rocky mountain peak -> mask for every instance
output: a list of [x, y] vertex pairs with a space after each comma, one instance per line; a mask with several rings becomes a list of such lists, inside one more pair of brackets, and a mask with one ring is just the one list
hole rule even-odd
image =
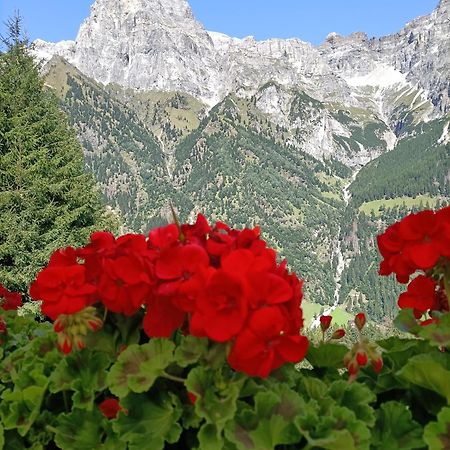
[[110, 15], [114, 15], [119, 20], [124, 19], [129, 15], [140, 15], [150, 13], [157, 19], [165, 18], [169, 18], [173, 20], [182, 19], [194, 20], [191, 8], [186, 0], [96, 0], [91, 9], [91, 14], [90, 18], [94, 19], [106, 12]]
[[105, 84], [112, 82], [135, 89], [185, 92], [213, 106], [231, 92], [242, 92], [246, 95], [252, 95], [267, 82], [274, 81], [284, 86], [304, 90], [319, 100], [357, 102], [350, 94], [356, 82], [359, 87], [365, 83], [382, 86], [399, 85], [398, 80], [417, 85], [430, 97], [439, 114], [449, 110], [448, 87], [450, 76], [450, 52], [447, 44], [450, 33], [450, 0], [441, 0], [433, 13], [410, 22], [398, 33], [378, 39], [368, 37], [366, 33], [357, 32], [344, 37], [332, 32], [319, 47], [294, 39], [273, 39], [258, 41], [251, 37], [239, 40], [220, 33], [207, 32], [195, 18], [187, 0], [96, 0], [91, 9], [91, 14], [82, 24], [75, 43], [71, 42], [51, 44], [40, 41], [36, 42], [37, 53], [47, 60], [55, 53], [65, 58], [85, 74]]

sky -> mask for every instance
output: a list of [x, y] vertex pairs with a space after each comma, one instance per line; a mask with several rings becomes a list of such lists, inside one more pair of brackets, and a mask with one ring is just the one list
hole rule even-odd
[[[296, 37], [314, 44], [320, 44], [330, 32], [336, 32], [343, 35], [347, 35], [355, 31], [364, 31], [371, 37], [389, 34], [398, 31], [409, 21], [419, 16], [429, 14], [436, 6], [439, 0], [189, 0], [195, 16], [209, 31], [218, 31], [236, 37], [253, 36], [259, 40], [275, 37], [283, 38]], [[0, 34], [5, 33], [3, 24], [17, 9], [24, 20], [25, 29], [30, 40], [39, 38], [52, 42], [69, 39], [75, 39], [80, 24], [89, 14], [90, 5], [94, 0], [0, 0]]]

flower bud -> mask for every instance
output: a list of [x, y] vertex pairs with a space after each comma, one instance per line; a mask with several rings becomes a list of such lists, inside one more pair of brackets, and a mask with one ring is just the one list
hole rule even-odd
[[7, 325], [3, 318], [1, 316], [0, 318], [0, 334], [7, 334]]
[[70, 338], [64, 333], [58, 333], [58, 346], [63, 353], [68, 354], [71, 352], [72, 348], [72, 343]]
[[383, 361], [381, 355], [378, 355], [377, 358], [376, 358], [372, 360], [372, 364], [373, 370], [377, 373], [379, 373], [382, 369], [383, 365]]
[[197, 396], [191, 392], [187, 392], [187, 395], [189, 400], [192, 405], [194, 405], [195, 404], [197, 400]]
[[366, 317], [364, 313], [358, 313], [355, 317], [355, 324], [359, 331], [361, 331], [363, 328], [366, 322]]
[[336, 340], [340, 339], [344, 337], [346, 333], [344, 329], [341, 328], [334, 331], [331, 337], [331, 339], [335, 339]]
[[85, 348], [85, 344], [83, 340], [80, 336], [75, 336], [73, 340], [73, 342], [79, 351]]
[[332, 318], [332, 316], [323, 315], [321, 316], [320, 317], [320, 325], [323, 332], [327, 331], [329, 328], [331, 324]]
[[350, 376], [356, 376], [359, 371], [359, 367], [357, 362], [353, 360], [347, 366], [348, 371]]
[[368, 357], [366, 352], [364, 351], [358, 351], [356, 355], [356, 360], [358, 364], [360, 367], [364, 367], [368, 362]]
[[124, 412], [126, 414], [129, 412], [122, 408], [118, 400], [119, 399], [114, 398], [110, 397], [112, 398], [107, 398], [97, 406], [99, 407], [101, 413], [108, 419], [116, 419], [120, 411]]
[[63, 331], [64, 329], [64, 325], [62, 320], [58, 317], [55, 321], [53, 326], [54, 330], [54, 331], [58, 333]]

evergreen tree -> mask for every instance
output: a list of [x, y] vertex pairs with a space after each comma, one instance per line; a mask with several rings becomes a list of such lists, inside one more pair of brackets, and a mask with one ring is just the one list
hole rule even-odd
[[39, 68], [30, 54], [27, 40], [22, 37], [20, 17], [8, 21], [8, 36], [2, 39], [5, 50], [0, 56], [0, 282], [9, 288], [26, 292], [37, 271], [45, 264], [54, 249], [71, 245], [75, 246], [85, 243], [93, 230], [112, 228], [114, 221], [102, 206], [93, 178], [85, 172], [81, 147], [58, 106], [58, 101], [52, 92], [45, 88], [43, 79], [39, 74]]

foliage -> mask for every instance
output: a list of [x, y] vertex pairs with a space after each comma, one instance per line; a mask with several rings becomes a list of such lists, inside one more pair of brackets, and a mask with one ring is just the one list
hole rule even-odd
[[[251, 318], [259, 313], [258, 306], [240, 331], [229, 335], [231, 326], [225, 313], [216, 323], [220, 333], [206, 326], [200, 334], [188, 314], [179, 324], [172, 321], [174, 308], [151, 310], [151, 303], [176, 301], [179, 308], [198, 296], [191, 312], [194, 317], [203, 300], [202, 291], [208, 291], [208, 282], [198, 291], [193, 287], [206, 281], [198, 277], [203, 259], [200, 249], [207, 248], [212, 263], [223, 265], [220, 269], [209, 267], [203, 275], [213, 277], [228, 266], [241, 269], [242, 282], [249, 285], [236, 295], [256, 304], [273, 301], [278, 305], [291, 301], [285, 294], [290, 290], [277, 277], [289, 278], [299, 299], [301, 283], [281, 265], [273, 272], [267, 272], [268, 260], [260, 256], [273, 254], [259, 237], [259, 230], [232, 230], [222, 223], [210, 228], [203, 217], [193, 225], [174, 224], [152, 230], [148, 240], [130, 235], [115, 239], [107, 233], [95, 233], [88, 245], [78, 250], [69, 248], [56, 251], [52, 256], [48, 267], [39, 274], [31, 293], [43, 296], [43, 310], [55, 320], [52, 326], [15, 313], [19, 303], [14, 295], [5, 291], [4, 334], [0, 356], [0, 448], [11, 450], [30, 448], [91, 449], [178, 449], [215, 450], [376, 449], [381, 448], [418, 449], [446, 449], [449, 441], [450, 363], [450, 313], [443, 311], [426, 326], [419, 324], [412, 310], [404, 309], [396, 323], [416, 336], [392, 337], [375, 342], [367, 334], [366, 315], [356, 314], [353, 331], [343, 340], [345, 332], [331, 329], [332, 316], [321, 316], [322, 341], [317, 344], [310, 343], [306, 364], [274, 363], [275, 359], [285, 354], [284, 362], [302, 359], [294, 349], [294, 340], [276, 328], [277, 319], [258, 318], [259, 329]], [[50, 270], [78, 275], [78, 289], [70, 291], [64, 284], [45, 285], [45, 273]], [[158, 314], [158, 330], [169, 330], [165, 337], [153, 337], [155, 323], [149, 330], [148, 314]], [[145, 282], [154, 287], [153, 295], [141, 305], [142, 287], [137, 290], [135, 284]], [[104, 274], [124, 276], [115, 291], [101, 278]], [[148, 263], [157, 278], [151, 281], [147, 278], [145, 264], [133, 272], [136, 259]], [[239, 336], [253, 334], [252, 344], [239, 349]], [[269, 345], [264, 352], [266, 325], [276, 330], [277, 336], [271, 334]], [[72, 269], [74, 265], [87, 268], [83, 278]], [[91, 283], [97, 283], [96, 301], [91, 299]], [[251, 290], [252, 279], [258, 281], [258, 289]], [[81, 310], [70, 310], [77, 301]], [[113, 259], [117, 257], [121, 264], [115, 268]], [[125, 286], [127, 294], [121, 295], [120, 286]], [[218, 285], [221, 298], [227, 293]], [[191, 252], [188, 267], [185, 252]], [[105, 312], [101, 321], [95, 312]], [[209, 296], [211, 305], [219, 300]]]
[[59, 110], [56, 96], [44, 90], [44, 81], [38, 72], [39, 68], [28, 53], [27, 44], [22, 38], [20, 32], [20, 18], [11, 20], [9, 37], [5, 39], [6, 52], [0, 54], [0, 274], [0, 281], [9, 288], [25, 291], [37, 272], [44, 264], [53, 250], [64, 245], [76, 245], [86, 240], [92, 231], [99, 228], [112, 227], [115, 223], [105, 215], [105, 209], [101, 206], [92, 176], [85, 173], [81, 148], [73, 131], [69, 129], [65, 117]]
[[[5, 449], [45, 448], [78, 449], [141, 449], [227, 449], [358, 449], [381, 448], [422, 449], [428, 446], [445, 450], [450, 422], [445, 382], [449, 378], [440, 375], [450, 364], [449, 356], [422, 340], [391, 338], [379, 343], [383, 351], [384, 367], [378, 376], [369, 368], [362, 368], [360, 376], [349, 384], [338, 360], [346, 352], [324, 343], [311, 348], [312, 368], [296, 370], [293, 365], [286, 365], [267, 378], [253, 378], [230, 370], [225, 361], [225, 353], [217, 354], [214, 343], [177, 333], [170, 339], [148, 339], [141, 331], [139, 341], [121, 352], [124, 340], [108, 320], [101, 332], [110, 340], [112, 352], [97, 344], [65, 356], [57, 350], [55, 336], [50, 325], [15, 316], [11, 310], [6, 318], [11, 335], [17, 336], [3, 347], [5, 354], [0, 363], [0, 429]], [[100, 404], [116, 394], [121, 406], [110, 420], [101, 413]], [[419, 367], [423, 364], [427, 376], [435, 374], [435, 381], [422, 381]], [[328, 352], [330, 357], [313, 356]], [[140, 365], [133, 364], [138, 354]]]

